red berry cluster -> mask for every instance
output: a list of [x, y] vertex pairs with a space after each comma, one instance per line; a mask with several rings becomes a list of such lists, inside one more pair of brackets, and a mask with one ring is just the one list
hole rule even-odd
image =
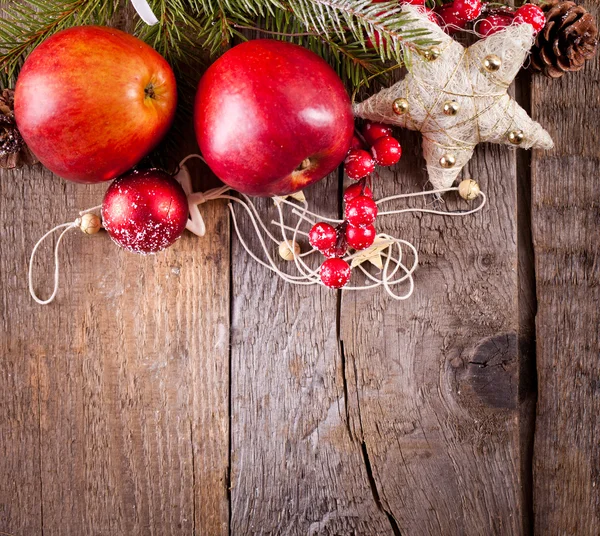
[[[399, 161], [402, 151], [400, 143], [392, 136], [392, 129], [387, 124], [367, 122], [362, 131], [362, 139], [355, 135], [353, 138], [351, 146], [344, 163], [346, 172], [349, 178], [355, 180], [359, 180], [371, 174], [375, 169], [376, 164], [383, 166], [390, 166], [395, 164]], [[365, 146], [370, 148], [370, 152], [365, 150]]]
[[[398, 162], [401, 155], [401, 147], [398, 141], [391, 136], [392, 131], [389, 126], [379, 123], [366, 123], [360, 137], [355, 135], [345, 162], [346, 175], [357, 182], [349, 186], [344, 193], [344, 221], [335, 227], [322, 221], [314, 225], [309, 233], [309, 243], [327, 258], [320, 268], [320, 278], [324, 285], [338, 289], [346, 285], [350, 279], [351, 269], [347, 262], [342, 259], [349, 247], [355, 250], [364, 250], [372, 245], [376, 236], [376, 230], [373, 224], [377, 216], [378, 209], [369, 186], [370, 175], [375, 169], [376, 164], [383, 166], [389, 166]], [[370, 153], [364, 148], [370, 146]]]
[[[532, 26], [536, 34], [543, 29], [546, 22], [545, 16], [541, 8], [532, 4], [525, 4], [512, 13], [508, 7], [498, 10], [488, 10], [486, 16], [475, 23], [475, 29], [483, 36], [488, 36], [501, 30], [513, 23], [519, 24], [527, 23]], [[476, 21], [481, 15], [483, 10], [481, 0], [454, 0], [435, 9], [439, 21], [447, 33], [452, 34], [466, 27], [469, 22]]]

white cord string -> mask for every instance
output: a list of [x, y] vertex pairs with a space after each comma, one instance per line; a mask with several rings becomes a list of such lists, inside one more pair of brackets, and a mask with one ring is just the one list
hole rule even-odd
[[[28, 280], [30, 293], [33, 298], [38, 304], [43, 305], [51, 303], [55, 298], [58, 291], [59, 283], [59, 273], [60, 269], [59, 258], [59, 246], [65, 234], [71, 229], [79, 227], [81, 221], [79, 217], [73, 222], [58, 225], [49, 231], [37, 242], [32, 251], [29, 264]], [[37, 296], [33, 286], [33, 278], [32, 274], [35, 255], [39, 247], [46, 238], [61, 228], [64, 228], [56, 243], [54, 251], [54, 286], [52, 294], [48, 299], [43, 300]]]
[[[307, 202], [280, 197], [274, 197], [278, 217], [267, 224], [261, 217], [252, 199], [246, 195], [232, 196], [227, 186], [212, 189], [205, 192], [192, 192], [191, 176], [184, 164], [192, 158], [204, 159], [198, 155], [189, 155], [180, 164], [180, 170], [176, 177], [180, 182], [188, 198], [191, 218], [186, 228], [200, 236], [204, 236], [206, 229], [198, 207], [208, 201], [220, 199], [227, 200], [235, 232], [242, 246], [252, 259], [288, 283], [299, 285], [322, 285], [319, 274], [319, 265], [324, 259], [314, 248], [297, 254], [293, 247], [300, 237], [307, 237], [309, 228], [317, 221], [340, 223], [339, 219], [326, 217], [309, 210]], [[344, 290], [355, 291], [383, 287], [390, 297], [397, 300], [404, 300], [410, 297], [415, 288], [413, 275], [418, 265], [418, 252], [414, 245], [405, 240], [381, 232], [370, 249], [346, 254], [343, 258], [363, 280], [361, 284], [346, 286]], [[29, 290], [34, 300], [42, 305], [52, 302], [57, 295], [59, 284], [59, 248], [63, 238], [68, 231], [81, 225], [81, 216], [102, 207], [98, 206], [80, 212], [75, 221], [58, 225], [46, 233], [34, 246], [29, 263]], [[36, 253], [46, 238], [62, 229], [54, 248], [54, 287], [51, 296], [46, 301], [38, 297], [33, 286], [33, 265]], [[447, 216], [466, 216], [481, 211], [487, 201], [486, 195], [480, 193], [481, 202], [475, 207], [464, 211], [448, 211], [425, 208], [406, 208], [379, 212], [379, 217], [413, 212]], [[254, 252], [240, 230], [239, 219], [235, 206], [240, 206], [250, 219], [254, 233], [258, 239], [260, 254]], [[282, 242], [286, 244], [292, 254], [293, 265], [297, 273], [289, 273], [281, 269], [272, 257], [273, 245], [278, 249]], [[443, 193], [458, 191], [457, 187], [388, 196], [375, 202], [379, 205], [414, 197], [437, 196]], [[365, 267], [368, 260], [381, 269], [376, 274]], [[405, 290], [402, 294], [393, 289], [404, 284]], [[287, 220], [291, 217], [297, 219], [291, 225]], [[270, 224], [277, 232], [270, 229]]]
[[[32, 297], [38, 304], [43, 305], [51, 303], [55, 298], [57, 294], [59, 286], [60, 265], [59, 262], [59, 250], [62, 240], [66, 233], [72, 229], [81, 227], [81, 217], [86, 214], [92, 212], [101, 208], [101, 205], [78, 212], [80, 216], [72, 222], [57, 225], [52, 229], [46, 233], [38, 240], [33, 249], [30, 258], [28, 272], [28, 281], [29, 291]], [[35, 256], [39, 248], [46, 238], [59, 229], [64, 229], [57, 240], [54, 249], [54, 285], [52, 294], [47, 300], [41, 300], [35, 291], [33, 283], [33, 267]]]
[[[293, 246], [300, 237], [306, 237], [311, 226], [317, 221], [326, 221], [336, 224], [342, 220], [323, 216], [309, 210], [307, 203], [282, 197], [273, 197], [279, 218], [273, 219], [268, 223], [278, 229], [278, 233], [273, 232], [262, 219], [252, 199], [242, 193], [239, 198], [226, 193], [226, 188], [210, 190], [207, 195], [195, 197], [194, 193], [187, 198], [194, 204], [199, 204], [211, 199], [225, 199], [229, 201], [229, 207], [235, 232], [242, 246], [250, 257], [288, 283], [299, 285], [323, 284], [320, 279], [318, 263], [309, 264], [305, 259], [318, 251], [313, 249], [297, 254]], [[410, 242], [384, 234], [379, 234], [377, 242], [368, 251], [357, 251], [342, 257], [364, 277], [364, 283], [351, 286], [345, 286], [344, 290], [356, 291], [381, 287], [395, 300], [406, 300], [414, 290], [414, 280], [413, 275], [418, 265], [418, 251]], [[408, 208], [379, 212], [379, 216], [393, 215], [411, 212], [450, 216], [465, 216], [481, 211], [488, 199], [480, 192], [481, 202], [475, 207], [465, 211], [448, 211], [424, 208]], [[240, 206], [250, 219], [252, 229], [258, 239], [260, 255], [254, 251], [242, 234], [235, 206]], [[271, 253], [274, 246], [279, 247], [282, 243], [286, 244], [292, 254], [293, 265], [298, 274], [289, 273], [278, 266]], [[377, 201], [378, 205], [398, 200], [416, 197], [433, 196], [458, 190], [458, 186], [428, 191], [390, 196]], [[379, 273], [373, 274], [363, 264], [369, 253], [382, 258], [382, 267]], [[408, 285], [404, 293], [396, 292], [393, 287], [403, 284]], [[286, 221], [290, 216], [296, 218], [295, 223], [291, 225]], [[196, 155], [191, 155], [182, 162], [181, 167], [189, 158], [200, 157]], [[188, 181], [189, 174], [182, 173], [181, 177]], [[408, 264], [404, 259], [409, 258]], [[304, 225], [306, 230], [300, 229]]]

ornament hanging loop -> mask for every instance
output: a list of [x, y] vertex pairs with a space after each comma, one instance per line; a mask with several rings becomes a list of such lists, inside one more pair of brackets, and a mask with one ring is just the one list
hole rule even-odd
[[156, 24], [159, 22], [157, 18], [151, 8], [147, 0], [131, 0], [132, 5], [143, 21], [147, 24], [151, 26]]
[[[30, 258], [28, 272], [28, 281], [29, 291], [33, 299], [40, 305], [46, 305], [52, 302], [55, 298], [57, 294], [59, 286], [60, 265], [59, 260], [59, 255], [60, 245], [65, 235], [72, 229], [81, 228], [84, 233], [91, 234], [82, 227], [82, 217], [101, 207], [99, 206], [80, 212], [78, 217], [72, 222], [61, 224], [56, 226], [44, 234], [35, 245], [32, 251]], [[33, 265], [36, 254], [39, 248], [46, 239], [54, 233], [62, 229], [54, 248], [54, 286], [51, 296], [45, 300], [41, 300], [35, 291], [33, 281]]]

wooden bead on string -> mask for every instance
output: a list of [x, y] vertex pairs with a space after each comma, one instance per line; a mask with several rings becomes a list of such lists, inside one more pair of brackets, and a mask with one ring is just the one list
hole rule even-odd
[[88, 235], [92, 235], [98, 233], [102, 227], [102, 223], [100, 217], [94, 214], [90, 213], [85, 213], [81, 218], [80, 217], [81, 221], [79, 226], [82, 232]]
[[468, 201], [475, 199], [480, 195], [480, 188], [477, 182], [471, 179], [466, 179], [461, 181], [458, 187], [458, 191], [460, 196], [464, 199]]
[[291, 249], [289, 244], [285, 241], [282, 241], [279, 245], [278, 253], [282, 259], [286, 261], [290, 261], [294, 260], [295, 256], [298, 256], [301, 252], [301, 247], [297, 242], [292, 240], [291, 243], [293, 250]]

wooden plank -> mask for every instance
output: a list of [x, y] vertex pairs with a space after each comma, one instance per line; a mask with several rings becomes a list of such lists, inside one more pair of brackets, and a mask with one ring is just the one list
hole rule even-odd
[[43, 350], [42, 341], [34, 336], [39, 329], [38, 320], [32, 315], [28, 300], [25, 271], [27, 253], [24, 246], [28, 241], [29, 231], [40, 217], [38, 213], [26, 211], [28, 203], [23, 194], [34, 185], [26, 172], [14, 172], [0, 171], [0, 319], [0, 532], [10, 534], [40, 534], [42, 525], [39, 432], [39, 383], [38, 356]]
[[[599, 60], [597, 56], [583, 71], [566, 75], [556, 82], [539, 76], [534, 78], [532, 98], [533, 115], [547, 127], [555, 142], [555, 149], [549, 154], [534, 153], [532, 160], [533, 204], [533, 232], [535, 251], [538, 307], [537, 318], [537, 363], [539, 384], [534, 457], [534, 504], [536, 533], [552, 535], [574, 534], [590, 536], [600, 534], [600, 399], [600, 341], [599, 337], [600, 265], [598, 234], [600, 195], [600, 134], [597, 127], [600, 110]], [[600, 11], [598, 2], [587, 1], [582, 3], [598, 19]]]
[[[44, 531], [65, 534], [97, 533], [116, 534], [227, 534], [228, 519], [227, 488], [228, 455], [228, 218], [225, 206], [213, 204], [205, 208], [209, 235], [204, 240], [187, 235], [166, 252], [145, 258], [119, 250], [105, 234], [89, 239], [77, 234], [68, 239], [63, 287], [56, 304], [46, 309], [30, 304], [29, 313], [43, 325], [37, 335], [44, 352], [39, 355], [41, 379], [42, 464]], [[29, 210], [50, 215], [37, 221], [28, 236], [39, 236], [51, 221], [67, 221], [79, 208], [94, 205], [99, 201], [106, 186], [88, 188], [67, 184], [47, 173], [35, 176], [38, 191], [63, 190], [63, 194], [30, 198]]]
[[[378, 508], [370, 487], [369, 476], [362, 459], [361, 446], [349, 433], [346, 412], [342, 361], [336, 329], [337, 292], [313, 287], [292, 287], [252, 261], [234, 236], [232, 254], [232, 288], [233, 292], [231, 393], [232, 399], [232, 432], [231, 534], [338, 535], [342, 534], [383, 535], [392, 533], [386, 517]], [[312, 206], [323, 214], [337, 214], [337, 176], [307, 189], [306, 194]], [[243, 217], [240, 225], [245, 240], [257, 251], [258, 242]], [[271, 200], [259, 202], [261, 214], [275, 215]]]
[[[39, 166], [22, 172], [2, 174], [0, 203], [2, 224], [2, 361], [0, 375], [2, 398], [0, 481], [0, 530], [13, 534], [146, 534], [228, 534], [229, 516], [228, 493], [229, 453], [229, 212], [223, 203], [203, 206], [208, 232], [203, 240], [188, 234], [168, 250], [156, 256], [140, 257], [118, 249], [104, 232], [90, 239], [75, 230], [63, 241], [61, 287], [57, 300], [46, 308], [35, 304], [28, 295], [26, 281], [28, 257], [35, 241], [54, 224], [74, 219], [78, 210], [99, 204], [107, 185], [88, 187], [62, 181]], [[48, 247], [36, 263], [37, 288], [42, 295], [49, 295], [50, 252]]]
[[[379, 229], [414, 242], [421, 255], [414, 295], [406, 302], [394, 302], [382, 292], [343, 293], [341, 312], [341, 334], [344, 344], [352, 431], [364, 444], [365, 457], [369, 460], [380, 501], [399, 533], [414, 535], [461, 534], [522, 534], [525, 523], [521, 496], [518, 411], [519, 360], [517, 343], [519, 331], [517, 272], [516, 173], [515, 154], [505, 147], [480, 145], [463, 176], [475, 178], [489, 197], [489, 206], [476, 216], [461, 218], [404, 215], [380, 221]], [[405, 151], [395, 173], [384, 171], [374, 190], [377, 196], [419, 191], [426, 182], [419, 135], [402, 131], [399, 136]], [[450, 193], [442, 206], [449, 211], [464, 207], [462, 201]]]

